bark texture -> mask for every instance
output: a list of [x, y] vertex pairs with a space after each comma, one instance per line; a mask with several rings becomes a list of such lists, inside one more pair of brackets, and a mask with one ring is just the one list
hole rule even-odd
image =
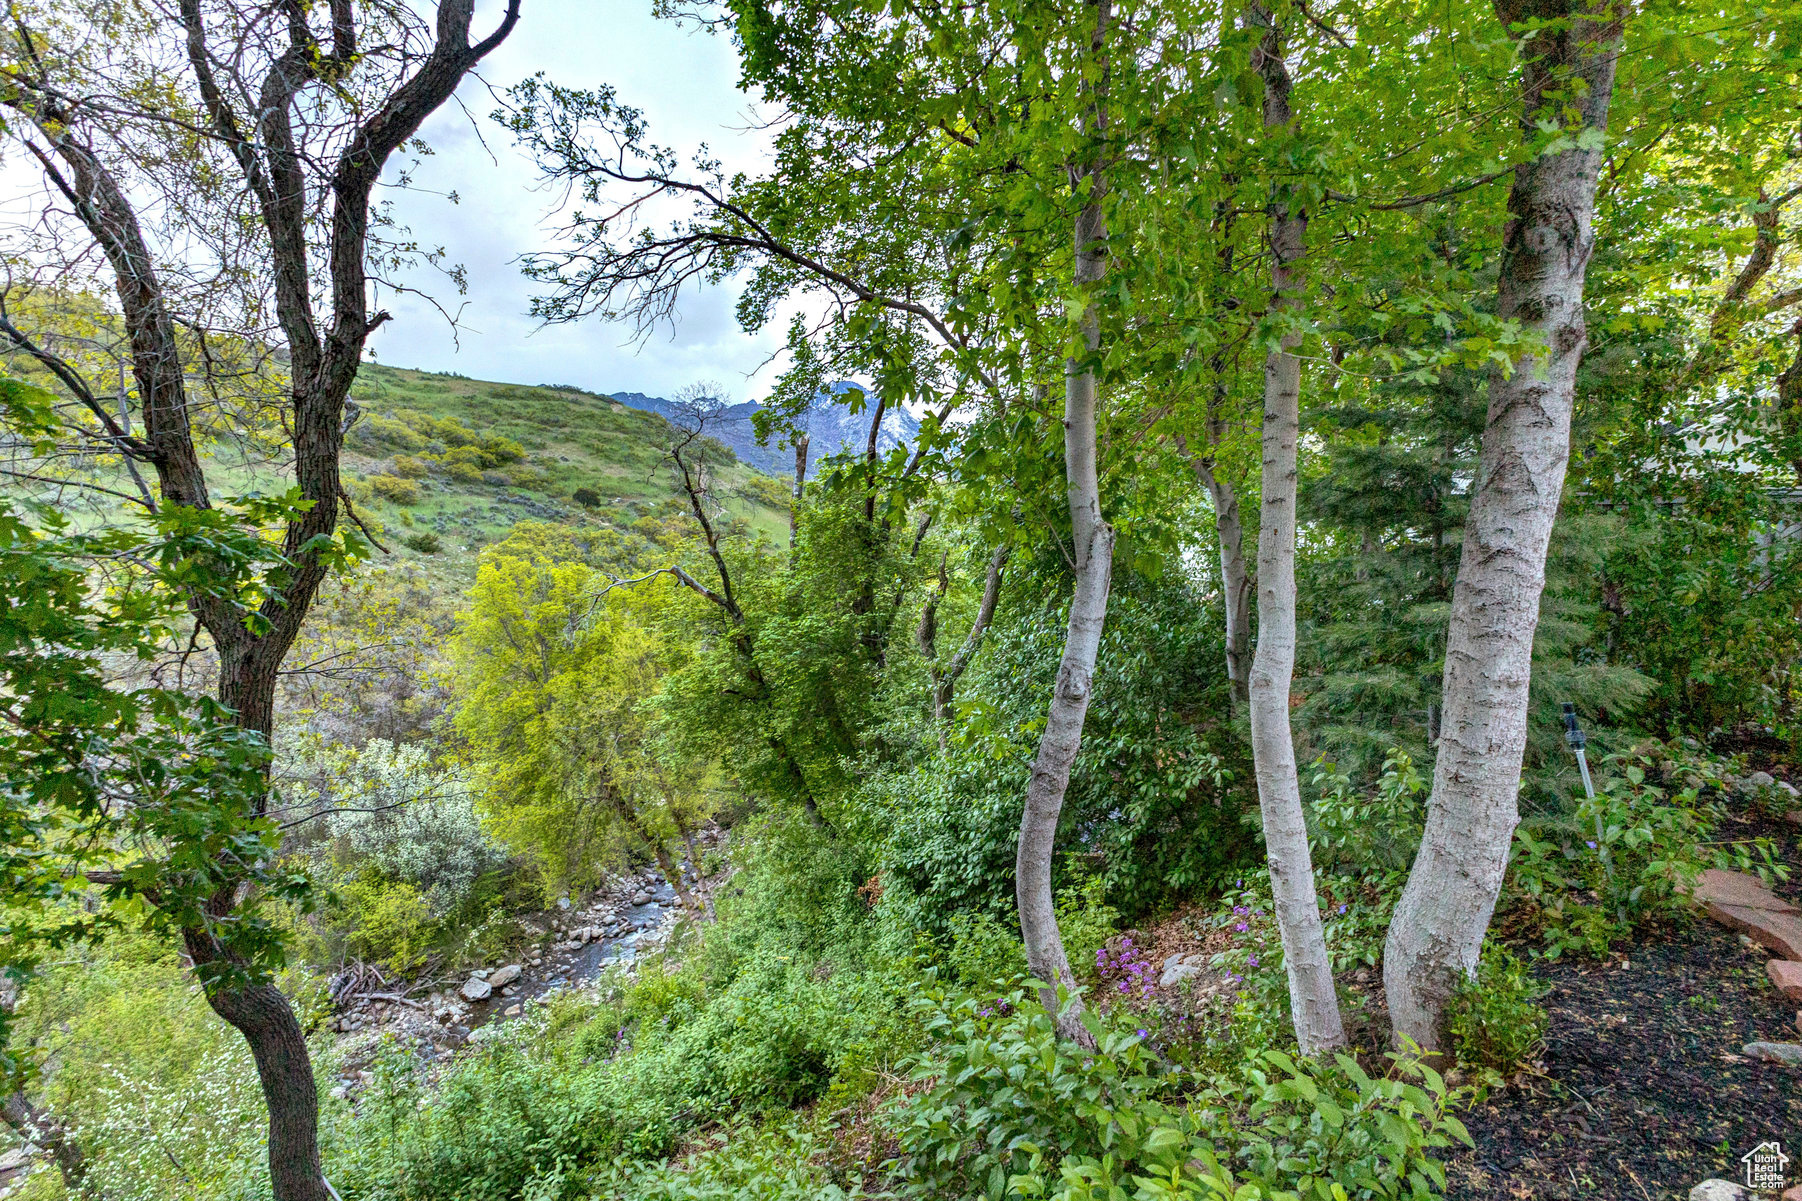
[[67, 1193], [79, 1196], [89, 1196], [94, 1193], [87, 1183], [87, 1165], [84, 1153], [62, 1122], [32, 1102], [21, 1092], [13, 1092], [0, 1105], [0, 1116], [26, 1144], [46, 1150], [57, 1166]]
[[[1099, 313], [1092, 296], [1085, 296], [1080, 320], [1082, 353], [1067, 359], [1064, 423], [1068, 505], [1072, 524], [1075, 583], [1064, 647], [1042, 737], [1032, 768], [1022, 816], [1016, 861], [1016, 897], [1030, 971], [1045, 986], [1040, 999], [1057, 1024], [1060, 1035], [1091, 1046], [1094, 1041], [1080, 1021], [1082, 1008], [1056, 919], [1051, 887], [1051, 865], [1058, 823], [1072, 767], [1080, 746], [1110, 591], [1114, 532], [1102, 515], [1098, 474], [1096, 362], [1100, 346]], [[1105, 277], [1108, 263], [1108, 232], [1103, 209], [1107, 179], [1098, 154], [1088, 162], [1071, 168], [1072, 184], [1089, 188], [1074, 223], [1074, 283], [1088, 292]], [[1112, 0], [1094, 0], [1095, 16], [1090, 50], [1103, 69], [1091, 88], [1085, 130], [1097, 142], [1105, 131], [1106, 43]], [[1071, 1002], [1060, 1014], [1057, 993], [1060, 987], [1070, 992]]]
[[[1314, 1055], [1346, 1044], [1320, 916], [1295, 762], [1289, 704], [1296, 649], [1296, 515], [1298, 470], [1300, 361], [1294, 352], [1300, 337], [1287, 334], [1265, 362], [1260, 525], [1258, 544], [1258, 637], [1249, 682], [1251, 736], [1275, 913], [1283, 948], [1294, 1027], [1302, 1054]], [[1273, 308], [1297, 307], [1308, 215], [1298, 207], [1278, 198], [1270, 210]], [[1267, 30], [1253, 61], [1265, 84], [1264, 121], [1267, 128], [1282, 129], [1291, 124], [1291, 80], [1283, 59], [1282, 37], [1267, 11], [1254, 5], [1251, 18]]]
[[1011, 546], [1003, 544], [992, 554], [986, 572], [984, 589], [977, 614], [965, 639], [948, 664], [940, 666], [937, 656], [937, 607], [948, 587], [947, 563], [941, 562], [938, 590], [928, 597], [916, 635], [916, 640], [924, 657], [928, 660], [931, 677], [933, 713], [941, 751], [948, 749], [948, 737], [953, 716], [952, 706], [957, 683], [974, 657], [991, 623], [997, 606], [1005, 565], [1011, 553]]
[[1215, 519], [1223, 595], [1225, 656], [1227, 672], [1235, 701], [1241, 703], [1249, 701], [1253, 651], [1250, 621], [1254, 582], [1244, 551], [1244, 532], [1238, 493], [1231, 480], [1220, 477], [1211, 458], [1193, 455], [1189, 461], [1197, 478], [1208, 491]]
[[1473, 973], [1501, 886], [1518, 817], [1517, 800], [1525, 742], [1532, 646], [1538, 619], [1547, 551], [1567, 466], [1575, 374], [1586, 342], [1583, 285], [1593, 246], [1592, 215], [1601, 156], [1597, 134], [1605, 129], [1625, 8], [1617, 3], [1591, 4], [1561, 0], [1499, 0], [1495, 12], [1505, 24], [1554, 21], [1528, 38], [1523, 66], [1523, 140], [1531, 140], [1540, 120], [1558, 120], [1566, 105], [1575, 107], [1584, 143], [1517, 166], [1512, 183], [1498, 289], [1498, 314], [1517, 319], [1545, 348], [1491, 377], [1486, 422], [1448, 628], [1440, 740], [1424, 837], [1388, 933], [1384, 966], [1386, 994], [1397, 1040], [1411, 1039], [1430, 1054], [1441, 1050], [1443, 1008], [1460, 978]]

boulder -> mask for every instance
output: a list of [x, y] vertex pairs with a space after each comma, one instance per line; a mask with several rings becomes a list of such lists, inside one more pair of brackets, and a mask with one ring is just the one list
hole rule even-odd
[[1704, 906], [1724, 905], [1794, 914], [1802, 911], [1795, 904], [1777, 896], [1757, 877], [1744, 873], [1720, 869], [1708, 869], [1699, 874], [1690, 895]]
[[508, 964], [497, 969], [488, 976], [487, 983], [494, 988], [500, 988], [512, 983], [520, 976], [522, 968], [517, 964]]
[[1691, 1189], [1688, 1201], [1740, 1201], [1751, 1196], [1742, 1186], [1734, 1182], [1720, 1179], [1705, 1180]]
[[1180, 953], [1167, 957], [1164, 961], [1159, 980], [1159, 988], [1174, 988], [1183, 981], [1199, 976], [1203, 969], [1203, 964], [1200, 955], [1191, 953]]
[[1769, 789], [1775, 785], [1775, 779], [1771, 774], [1763, 771], [1756, 771], [1745, 777], [1742, 782], [1749, 788], [1755, 790]]
[[507, 1007], [503, 1012], [504, 1017], [515, 1018], [520, 1016], [522, 1012], [522, 1007], [517, 1004]]
[[632, 905], [644, 905], [650, 903], [653, 898], [651, 892], [641, 889], [632, 894], [630, 900]]
[[461, 995], [469, 1001], [474, 1002], [486, 1000], [493, 993], [493, 988], [487, 981], [473, 975], [465, 983], [460, 990]]
[[1706, 907], [1708, 914], [1722, 924], [1743, 933], [1768, 950], [1785, 959], [1802, 961], [1802, 915], [1777, 910], [1711, 902]]
[[1792, 1000], [1802, 1001], [1802, 962], [1773, 959], [1767, 962], [1767, 971], [1773, 983], [1783, 995]]
[[1742, 1054], [1751, 1059], [1802, 1066], [1802, 1044], [1794, 1043], [1778, 1043], [1758, 1041], [1746, 1044], [1742, 1049]]
[[559, 910], [568, 911], [571, 907], [571, 902], [569, 896], [562, 896], [557, 899], [556, 905]]

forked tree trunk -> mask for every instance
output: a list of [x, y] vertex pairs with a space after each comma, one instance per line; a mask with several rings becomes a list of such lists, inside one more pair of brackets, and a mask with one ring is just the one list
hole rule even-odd
[[[1090, 1046], [1094, 1041], [1080, 1021], [1082, 1008], [1056, 919], [1051, 887], [1051, 866], [1058, 823], [1073, 764], [1079, 751], [1109, 596], [1114, 534], [1101, 512], [1097, 456], [1097, 360], [1100, 344], [1099, 313], [1091, 291], [1107, 273], [1108, 233], [1102, 206], [1107, 182], [1097, 159], [1071, 171], [1074, 184], [1087, 180], [1090, 191], [1075, 220], [1073, 280], [1084, 296], [1080, 317], [1081, 351], [1066, 362], [1065, 447], [1068, 504], [1072, 523], [1075, 580], [1064, 649], [1024, 804], [1016, 862], [1016, 895], [1029, 969], [1044, 986], [1040, 998], [1062, 1036]], [[1105, 127], [1105, 45], [1112, 0], [1093, 0], [1096, 13], [1090, 53], [1103, 68], [1090, 90], [1085, 132], [1098, 139]], [[1068, 992], [1069, 1004], [1060, 1012], [1058, 989]]]
[[1384, 978], [1394, 1034], [1436, 1054], [1444, 1045], [1440, 1027], [1445, 1004], [1459, 980], [1473, 973], [1501, 886], [1518, 817], [1517, 800], [1525, 742], [1531, 660], [1549, 542], [1567, 466], [1575, 375], [1585, 343], [1584, 281], [1594, 241], [1591, 218], [1625, 9], [1613, 0], [1600, 6], [1567, 0], [1499, 0], [1495, 10], [1504, 24], [1551, 22], [1524, 46], [1522, 138], [1531, 141], [1541, 120], [1555, 121], [1572, 105], [1581, 121], [1574, 147], [1517, 166], [1511, 187], [1498, 288], [1498, 315], [1518, 320], [1544, 347], [1490, 378], [1487, 418], [1449, 621], [1439, 747], [1424, 836], [1386, 939]]
[[[1288, 333], [1265, 363], [1260, 526], [1258, 545], [1258, 637], [1249, 683], [1251, 736], [1275, 913], [1284, 953], [1293, 1023], [1300, 1050], [1310, 1056], [1345, 1045], [1345, 1037], [1321, 921], [1298, 782], [1289, 707], [1296, 646], [1296, 591], [1295, 574], [1300, 362], [1294, 352], [1300, 336]], [[1273, 202], [1270, 217], [1274, 308], [1291, 309], [1299, 305], [1299, 262], [1305, 250], [1306, 213], [1281, 198]], [[1284, 128], [1290, 123], [1290, 79], [1282, 55], [1281, 35], [1265, 9], [1253, 5], [1251, 16], [1267, 30], [1253, 60], [1265, 83], [1264, 118], [1266, 128]]]
[[[288, 23], [289, 45], [256, 86], [257, 111], [240, 113], [233, 107], [247, 80], [237, 61], [209, 46], [209, 15], [198, 0], [182, 0], [176, 7], [193, 81], [213, 143], [231, 155], [244, 193], [253, 198], [273, 260], [268, 278], [287, 349], [294, 476], [304, 506], [288, 521], [281, 549], [291, 564], [280, 590], [261, 602], [259, 631], [238, 607], [202, 589], [187, 596], [194, 620], [211, 635], [220, 661], [218, 696], [238, 726], [270, 743], [276, 679], [329, 567], [321, 547], [338, 525], [344, 408], [369, 335], [388, 315], [370, 315], [367, 274], [369, 202], [386, 162], [518, 22], [520, 0], [509, 0], [497, 30], [473, 46], [469, 40], [474, 0], [438, 0], [433, 47], [386, 98], [363, 114], [349, 142], [310, 192], [305, 169], [313, 166], [297, 139], [293, 114], [306, 90], [356, 59], [358, 30], [348, 6], [335, 6], [330, 54], [301, 16]], [[132, 199], [83, 135], [85, 114], [30, 79], [14, 77], [13, 105], [28, 95], [30, 115], [65, 170], [73, 209], [111, 266], [130, 345], [144, 432], [131, 451], [154, 466], [164, 504], [210, 508], [204, 465], [197, 452], [175, 319]], [[275, 1201], [332, 1201], [318, 1149], [316, 1090], [303, 1030], [291, 1005], [275, 985], [244, 983], [256, 975], [238, 950], [217, 940], [212, 927], [193, 925], [182, 936], [213, 1009], [244, 1036], [255, 1060], [269, 1114], [267, 1153]], [[249, 883], [230, 860], [214, 864], [220, 882], [205, 904], [218, 929], [233, 924]], [[311, 195], [330, 195], [329, 236], [324, 245], [311, 245]], [[315, 304], [311, 262], [316, 252], [329, 272], [329, 302]], [[267, 792], [246, 818], [266, 816]]]

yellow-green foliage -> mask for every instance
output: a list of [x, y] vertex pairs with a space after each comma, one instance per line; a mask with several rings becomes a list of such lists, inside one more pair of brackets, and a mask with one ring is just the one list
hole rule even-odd
[[407, 423], [392, 417], [372, 413], [366, 415], [351, 431], [350, 438], [353, 444], [385, 446], [405, 451], [417, 451], [427, 448], [430, 440], [410, 427]]
[[393, 474], [405, 479], [423, 479], [429, 474], [429, 466], [425, 460], [419, 457], [403, 454], [396, 454], [393, 458]]
[[367, 874], [348, 881], [337, 889], [348, 949], [360, 956], [385, 962], [404, 974], [422, 962], [436, 932], [432, 911], [424, 895], [412, 884], [399, 881], [384, 881]]
[[606, 576], [584, 563], [552, 558], [530, 537], [504, 544], [484, 555], [461, 627], [450, 647], [462, 701], [457, 711], [457, 726], [470, 743], [489, 821], [502, 842], [537, 859], [548, 892], [588, 880], [622, 849], [673, 838], [681, 824], [692, 828], [704, 814], [703, 767], [667, 754], [650, 719], [662, 677], [680, 654], [647, 625], [645, 607], [660, 604], [668, 589], [659, 585], [608, 590]]
[[[261, 1168], [266, 1117], [255, 1068], [243, 1039], [212, 1012], [169, 941], [136, 930], [121, 930], [96, 948], [73, 948], [63, 957], [45, 965], [21, 993], [15, 1044], [34, 1047], [44, 1070], [33, 1087], [34, 1098], [68, 1123], [89, 1158], [94, 1195], [118, 1201], [220, 1196]], [[21, 1197], [35, 1201], [66, 1197], [56, 1171], [36, 1172]]]
[[398, 504], [407, 505], [416, 504], [420, 497], [420, 490], [416, 481], [393, 475], [379, 474], [370, 477], [368, 482], [375, 495], [380, 498]]

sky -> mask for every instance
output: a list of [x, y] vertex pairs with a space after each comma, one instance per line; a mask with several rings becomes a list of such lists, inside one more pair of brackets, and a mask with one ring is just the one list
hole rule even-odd
[[[517, 28], [457, 93], [462, 105], [446, 105], [421, 131], [435, 153], [419, 161], [412, 190], [389, 190], [397, 217], [424, 246], [443, 246], [447, 260], [467, 268], [468, 292], [462, 296], [437, 272], [424, 268], [403, 279], [458, 315], [457, 330], [424, 298], [389, 291], [379, 298], [394, 318], [371, 338], [378, 361], [505, 382], [572, 384], [600, 392], [634, 391], [667, 396], [688, 383], [714, 380], [733, 401], [763, 396], [783, 364], [762, 365], [783, 345], [786, 317], [755, 338], [740, 331], [733, 314], [736, 286], [713, 287], [684, 295], [675, 328], [661, 328], [638, 345], [632, 327], [590, 320], [574, 325], [544, 327], [526, 314], [535, 285], [520, 273], [519, 255], [549, 244], [551, 215], [562, 194], [541, 184], [533, 163], [488, 116], [496, 106], [493, 94], [540, 70], [556, 83], [586, 88], [612, 84], [621, 102], [644, 110], [651, 139], [686, 156], [703, 144], [731, 170], [755, 170], [768, 159], [768, 134], [752, 128], [756, 111], [752, 99], [736, 90], [739, 63], [730, 39], [652, 17], [650, 0], [525, 0]], [[475, 30], [484, 34], [498, 20], [499, 0], [478, 0]], [[443, 198], [454, 189], [458, 204]]]

